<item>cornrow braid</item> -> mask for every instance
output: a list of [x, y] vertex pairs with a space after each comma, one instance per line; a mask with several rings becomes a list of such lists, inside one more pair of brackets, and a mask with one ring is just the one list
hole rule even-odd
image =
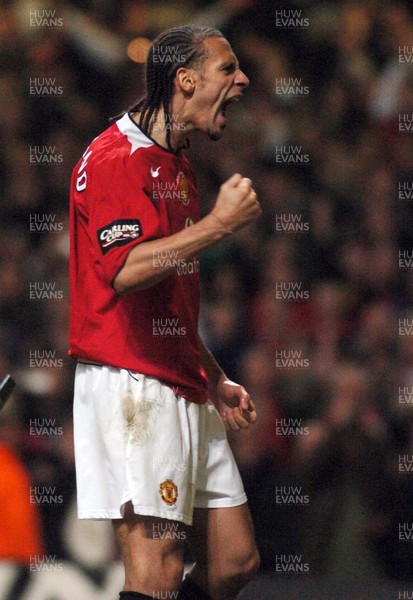
[[162, 107], [165, 115], [166, 141], [168, 149], [173, 152], [171, 144], [171, 116], [170, 112], [175, 74], [180, 67], [188, 67], [199, 68], [207, 56], [207, 50], [203, 42], [210, 37], [223, 37], [222, 33], [218, 30], [202, 26], [191, 25], [172, 28], [161, 33], [153, 42], [149, 50], [146, 65], [146, 94], [128, 110], [132, 113], [140, 113], [139, 125], [146, 134], [150, 134], [153, 128], [153, 116]]

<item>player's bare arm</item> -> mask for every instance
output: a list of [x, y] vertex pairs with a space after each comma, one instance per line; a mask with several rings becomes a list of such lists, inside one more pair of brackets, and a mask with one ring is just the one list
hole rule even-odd
[[138, 245], [130, 252], [124, 265], [114, 280], [114, 289], [121, 295], [152, 286], [171, 274], [177, 268], [169, 266], [160, 267], [154, 264], [153, 256], [155, 251], [171, 252], [179, 261], [186, 261], [202, 250], [219, 241], [224, 237], [246, 225], [261, 214], [261, 209], [250, 179], [244, 178], [239, 174], [235, 174], [222, 185], [215, 205], [211, 213], [195, 224], [171, 236], [158, 239]]
[[201, 355], [201, 361], [208, 378], [209, 396], [220, 414], [227, 429], [238, 431], [247, 428], [256, 421], [256, 415], [255, 406], [250, 396], [244, 387], [230, 380], [218, 364], [213, 355], [205, 345], [201, 338], [198, 335], [198, 343]]

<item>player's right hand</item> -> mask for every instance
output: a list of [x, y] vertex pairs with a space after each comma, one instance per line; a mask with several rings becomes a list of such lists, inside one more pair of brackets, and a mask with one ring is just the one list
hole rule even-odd
[[228, 230], [235, 231], [246, 225], [261, 215], [262, 211], [250, 179], [243, 177], [239, 174], [235, 174], [221, 185], [219, 193], [214, 207], [210, 213], [217, 217], [217, 220], [221, 221]]

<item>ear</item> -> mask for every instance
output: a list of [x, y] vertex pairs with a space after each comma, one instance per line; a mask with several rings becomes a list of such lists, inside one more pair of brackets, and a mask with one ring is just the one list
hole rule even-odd
[[196, 79], [194, 70], [182, 67], [177, 70], [176, 75], [176, 83], [179, 89], [181, 89], [184, 93], [188, 94], [192, 94], [194, 92], [195, 88]]

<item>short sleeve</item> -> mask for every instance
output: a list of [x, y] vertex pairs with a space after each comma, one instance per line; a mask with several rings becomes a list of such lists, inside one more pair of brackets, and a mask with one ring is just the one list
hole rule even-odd
[[115, 278], [121, 269], [130, 251], [138, 244], [161, 236], [158, 213], [151, 200], [144, 191], [143, 181], [140, 181], [139, 174], [131, 174], [120, 161], [112, 160], [90, 170], [88, 174], [89, 178], [87, 186], [82, 192], [74, 191], [77, 196], [77, 211], [83, 214], [95, 262], [95, 266], [108, 284], [112, 285]]

